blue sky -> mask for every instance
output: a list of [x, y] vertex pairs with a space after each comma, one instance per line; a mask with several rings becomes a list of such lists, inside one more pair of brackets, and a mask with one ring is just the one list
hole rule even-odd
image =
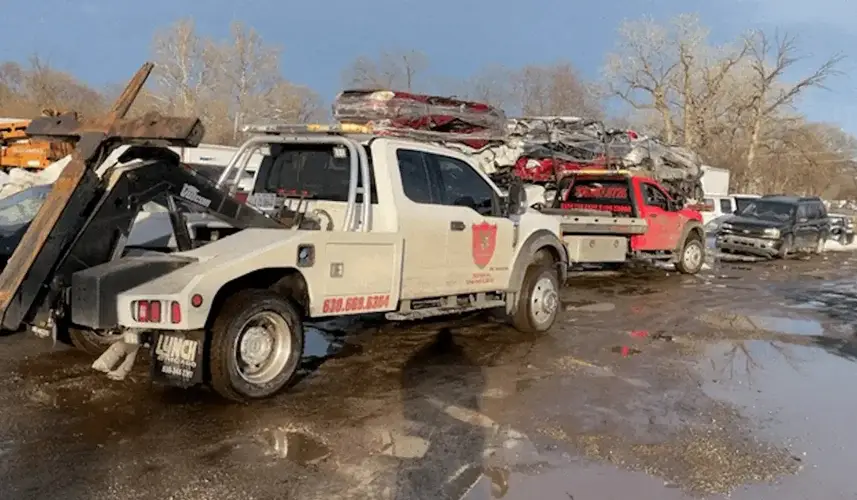
[[39, 0], [31, 2], [0, 0], [1, 60], [24, 60], [34, 51], [60, 69], [66, 70], [94, 85], [124, 82], [148, 56], [153, 32], [183, 17], [192, 16], [203, 35], [226, 36], [230, 22], [237, 19], [255, 28], [267, 43], [283, 46], [282, 68], [287, 79], [311, 86], [328, 102], [340, 86], [342, 69], [358, 55], [374, 55], [385, 49], [417, 49], [429, 55], [433, 72], [449, 78], [464, 77], [489, 63], [511, 66], [569, 60], [587, 77], [596, 78], [606, 52], [613, 46], [617, 26], [623, 20], [648, 15], [664, 20], [682, 12], [696, 12], [712, 30], [712, 40], [721, 43], [750, 28], [779, 28], [799, 35], [805, 60], [800, 64], [805, 70], [835, 52], [846, 53], [845, 76], [830, 82], [830, 90], [810, 92], [800, 106], [813, 119], [837, 123], [852, 133], [857, 133], [857, 91], [851, 69], [857, 67], [857, 31], [850, 25], [857, 17], [857, 2], [840, 0], [739, 0], [701, 1], [661, 0], [567, 1], [551, 0], [385, 0], [298, 2], [267, 0], [148, 0], [141, 2], [125, 0]]

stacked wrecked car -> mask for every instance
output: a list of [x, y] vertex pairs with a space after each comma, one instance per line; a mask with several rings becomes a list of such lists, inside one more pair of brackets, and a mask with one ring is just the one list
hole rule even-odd
[[460, 150], [473, 157], [485, 172], [503, 186], [513, 176], [528, 182], [552, 187], [567, 174], [583, 169], [625, 169], [639, 172], [664, 184], [677, 196], [686, 199], [702, 199], [702, 166], [700, 158], [693, 152], [632, 131], [607, 128], [602, 122], [579, 117], [559, 116], [508, 118], [503, 111], [486, 104], [449, 98], [383, 90], [349, 90], [339, 93], [333, 105], [334, 118], [343, 123], [371, 124], [400, 132], [404, 129], [432, 135], [444, 146]]

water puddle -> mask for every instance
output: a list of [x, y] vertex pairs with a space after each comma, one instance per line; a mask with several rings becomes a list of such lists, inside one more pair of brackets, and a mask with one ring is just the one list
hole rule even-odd
[[262, 436], [262, 440], [268, 447], [268, 453], [280, 459], [285, 459], [300, 465], [309, 465], [318, 463], [329, 457], [332, 451], [319, 439], [304, 433], [279, 429], [274, 429], [265, 432]]
[[702, 322], [717, 328], [744, 331], [762, 331], [790, 335], [802, 335], [815, 336], [824, 334], [825, 329], [818, 320], [806, 318], [782, 316], [771, 314], [745, 314], [721, 311], [703, 314], [697, 318]]
[[227, 462], [236, 462], [240, 463], [257, 461], [262, 457], [267, 457], [279, 460], [285, 460], [301, 466], [313, 465], [323, 461], [330, 456], [331, 451], [321, 440], [308, 434], [292, 430], [287, 430], [279, 428], [265, 430], [256, 436], [228, 439], [211, 446], [198, 456], [199, 461], [209, 466], [213, 466]]
[[[531, 500], [535, 498], [566, 500], [607, 499], [660, 500], [688, 500], [694, 497], [685, 495], [682, 491], [642, 472], [632, 472], [608, 465], [599, 464], [573, 459], [567, 455], [560, 459], [555, 459], [538, 470], [532, 471], [484, 470], [482, 475], [460, 500], [482, 500], [493, 498], [508, 500]], [[708, 497], [711, 499], [723, 497]]]
[[704, 391], [711, 397], [731, 404], [751, 422], [753, 435], [778, 446], [785, 446], [802, 469], [797, 475], [784, 477], [773, 487], [749, 486], [732, 498], [760, 499], [767, 498], [782, 500], [810, 498], [854, 498], [857, 488], [853, 480], [853, 465], [857, 460], [857, 428], [854, 424], [854, 417], [857, 413], [857, 398], [853, 397], [857, 376], [857, 364], [837, 354], [836, 345], [822, 340], [809, 346], [766, 341], [721, 342], [711, 345], [697, 367]]

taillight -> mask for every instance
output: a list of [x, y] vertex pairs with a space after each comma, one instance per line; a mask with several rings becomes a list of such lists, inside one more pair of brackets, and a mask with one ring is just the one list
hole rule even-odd
[[162, 307], [161, 301], [155, 300], [140, 300], [132, 302], [132, 317], [136, 322], [145, 323], [159, 323], [163, 320]]
[[171, 301], [171, 322], [174, 324], [180, 323], [182, 318], [181, 308], [180, 303], [176, 301]]
[[149, 301], [137, 301], [136, 312], [137, 312], [136, 316], [136, 321], [141, 322], [149, 322]]
[[154, 322], [157, 323], [161, 322], [161, 301], [151, 301], [149, 307], [149, 318], [150, 322]]

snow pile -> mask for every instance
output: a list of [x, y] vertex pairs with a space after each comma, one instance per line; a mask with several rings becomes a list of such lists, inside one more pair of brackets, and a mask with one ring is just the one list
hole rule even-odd
[[0, 200], [11, 195], [33, 186], [51, 184], [59, 177], [65, 167], [71, 160], [71, 156], [69, 155], [55, 162], [38, 172], [32, 172], [22, 169], [13, 169], [1, 179], [2, 185], [0, 188]]
[[853, 251], [857, 250], [857, 241], [851, 243], [847, 245], [843, 245], [837, 241], [833, 240], [828, 240], [825, 244], [825, 251]]

